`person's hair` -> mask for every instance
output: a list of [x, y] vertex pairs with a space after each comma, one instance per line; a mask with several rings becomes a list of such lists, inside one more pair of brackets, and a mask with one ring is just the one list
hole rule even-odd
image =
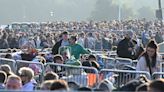
[[64, 31], [63, 33], [62, 31], [62, 34], [67, 35], [70, 33], [68, 31]]
[[50, 89], [51, 90], [68, 90], [69, 88], [67, 82], [64, 80], [54, 80], [54, 81], [51, 86]]
[[147, 92], [148, 90], [148, 85], [149, 84], [145, 83], [140, 85], [136, 88], [136, 92]]
[[42, 56], [36, 56], [36, 57], [39, 61], [40, 62], [44, 64], [46, 63], [46, 59]]
[[20, 80], [21, 82], [21, 78], [18, 76], [14, 74], [12, 75], [10, 75], [7, 79], [7, 80], [12, 79]]
[[[44, 81], [41, 85], [41, 89], [43, 90], [50, 90], [51, 86], [53, 82], [53, 80], [48, 80]], [[45, 89], [45, 88], [46, 88], [47, 89]]]
[[67, 83], [69, 84], [68, 85], [70, 89], [77, 90], [80, 86], [75, 82], [71, 81]]
[[27, 76], [29, 80], [30, 81], [34, 76], [34, 72], [31, 68], [25, 67], [23, 67], [19, 69], [19, 72], [20, 76]]
[[4, 71], [0, 71], [0, 83], [5, 83], [5, 82], [7, 78], [7, 76], [5, 72]]
[[81, 91], [88, 91], [86, 92], [91, 91], [92, 91], [92, 89], [88, 87], [81, 87], [76, 90]]
[[58, 60], [64, 61], [63, 57], [61, 56], [63, 55], [56, 54], [53, 59], [53, 60], [55, 64], [57, 59]]
[[130, 81], [123, 86], [116, 89], [115, 91], [135, 91], [138, 86], [142, 84], [143, 84], [143, 82], [139, 80], [132, 80]]
[[44, 80], [56, 80], [60, 77], [55, 73], [53, 72], [49, 72], [44, 75]]
[[157, 44], [155, 40], [150, 40], [148, 44], [147, 43], [147, 47], [148, 47], [156, 49], [158, 48]]
[[157, 91], [158, 92], [163, 92], [164, 90], [164, 79], [158, 79], [153, 81], [149, 84], [149, 88], [147, 89], [151, 88]]
[[0, 70], [4, 71], [7, 75], [8, 76], [12, 74], [11, 67], [9, 65], [5, 64], [0, 66]]
[[151, 65], [150, 62], [150, 61], [149, 57], [147, 53], [147, 51], [143, 53], [144, 54], [140, 56], [144, 56], [146, 60], [146, 64], [148, 68], [150, 64], [151, 66], [151, 67], [155, 67], [156, 66], [156, 62], [157, 52], [157, 45], [155, 41], [154, 40], [150, 40], [149, 43], [148, 43], [146, 48], [151, 47], [149, 48], [154, 48], [156, 50], [155, 54], [152, 58], [152, 62], [153, 61]]
[[88, 57], [88, 61], [90, 58], [94, 58], [96, 61], [96, 56], [92, 54], [91, 53]]
[[12, 59], [12, 55], [11, 54], [7, 54], [6, 53], [5, 58]]
[[7, 81], [10, 80], [18, 80], [21, 84], [22, 82], [22, 81], [20, 77], [14, 74], [10, 75], [7, 79]]
[[108, 91], [111, 92], [113, 89], [113, 85], [109, 80], [105, 79], [106, 80], [102, 80], [98, 86], [98, 88], [104, 91]]
[[98, 70], [100, 70], [100, 66], [97, 62], [92, 60], [91, 62], [92, 66], [93, 67], [97, 69]]
[[70, 38], [76, 41], [77, 41], [77, 36], [76, 35], [72, 35]]

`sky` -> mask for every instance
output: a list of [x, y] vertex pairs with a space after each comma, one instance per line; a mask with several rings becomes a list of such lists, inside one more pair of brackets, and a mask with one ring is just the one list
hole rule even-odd
[[[78, 21], [87, 20], [87, 19], [92, 17], [92, 12], [95, 11], [96, 7], [96, 2], [101, 0], [0, 0], [0, 24], [8, 24], [14, 22], [28, 22], [33, 21], [35, 22], [40, 21], [38, 22], [45, 21], [56, 21], [54, 20], [61, 21]], [[158, 8], [158, 0], [107, 0], [113, 3], [111, 4], [122, 5], [123, 5], [130, 8], [131, 9], [133, 10], [136, 14], [138, 9], [144, 6], [149, 7], [154, 11]], [[162, 1], [162, 5], [164, 5], [164, 0], [160, 0]], [[105, 10], [103, 11], [105, 12], [109, 9]], [[49, 12], [53, 12], [53, 14], [51, 13]]]

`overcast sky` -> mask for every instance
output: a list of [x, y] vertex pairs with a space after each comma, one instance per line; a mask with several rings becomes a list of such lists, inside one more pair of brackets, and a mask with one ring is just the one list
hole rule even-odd
[[[96, 3], [99, 0], [0, 0], [0, 24], [5, 24], [13, 22], [26, 21], [41, 21], [56, 20], [60, 21], [61, 20], [67, 21], [76, 20], [80, 21], [82, 20], [86, 20], [90, 17], [92, 12], [95, 11]], [[144, 6], [147, 6], [152, 8], [154, 10], [158, 8], [158, 0], [113, 0], [112, 4], [113, 3], [118, 5], [119, 3], [124, 4], [126, 4], [127, 7], [130, 7], [135, 13], [140, 7]], [[164, 5], [164, 0], [160, 0], [162, 1], [162, 5]], [[52, 17], [50, 12], [54, 13]], [[110, 1], [112, 0], [108, 0]]]

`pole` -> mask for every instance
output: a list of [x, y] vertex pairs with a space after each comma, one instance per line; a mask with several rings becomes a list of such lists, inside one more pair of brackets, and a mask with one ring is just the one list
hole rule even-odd
[[121, 1], [119, 0], [119, 5], [118, 9], [119, 7], [118, 14], [118, 20], [121, 21]]
[[163, 25], [162, 21], [163, 19], [162, 10], [161, 1], [162, 0], [158, 0], [158, 4], [160, 13], [161, 19], [160, 17], [161, 25], [162, 27]]

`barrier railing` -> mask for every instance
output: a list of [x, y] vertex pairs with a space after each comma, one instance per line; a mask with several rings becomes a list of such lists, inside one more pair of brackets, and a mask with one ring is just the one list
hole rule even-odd
[[115, 87], [120, 87], [124, 85], [131, 80], [138, 78], [140, 76], [146, 76], [149, 80], [150, 78], [150, 74], [148, 72], [142, 71], [137, 71], [123, 70], [108, 69], [102, 69], [100, 72], [100, 78], [101, 80], [106, 79], [110, 79], [108, 80], [115, 79], [113, 80], [112, 80]]
[[153, 79], [164, 78], [164, 72], [154, 72], [152, 75], [152, 77]]
[[132, 62], [132, 66], [135, 67], [137, 66], [138, 60], [133, 60]]
[[105, 56], [100, 56], [100, 59], [101, 57], [104, 64], [104, 68], [107, 69], [112, 69], [116, 68], [116, 62], [114, 58], [106, 57], [107, 56], [103, 57]]
[[21, 67], [29, 67], [33, 70], [35, 74], [35, 78], [37, 82], [38, 83], [42, 83], [43, 79], [44, 69], [44, 65], [42, 63], [38, 62], [27, 61], [21, 60], [17, 60], [16, 63], [17, 68], [16, 66], [17, 70], [16, 68], [17, 73], [16, 71], [17, 75], [19, 70]]
[[16, 72], [16, 64], [15, 60], [3, 58], [0, 58], [0, 65], [4, 65], [5, 64], [9, 65], [14, 73]]
[[121, 64], [132, 65], [132, 59], [127, 58], [123, 58], [117, 57], [116, 59], [115, 57], [116, 63]]
[[164, 62], [161, 62], [160, 65], [160, 72], [164, 72]]
[[47, 63], [45, 66], [45, 70], [52, 71], [58, 74], [61, 80], [62, 79], [63, 79], [67, 81], [68, 82], [75, 82], [80, 85], [83, 86], [96, 87], [94, 86], [98, 84], [98, 73], [97, 69], [93, 68], [94, 67], [90, 67], [76, 66], [63, 64], [51, 63]]

